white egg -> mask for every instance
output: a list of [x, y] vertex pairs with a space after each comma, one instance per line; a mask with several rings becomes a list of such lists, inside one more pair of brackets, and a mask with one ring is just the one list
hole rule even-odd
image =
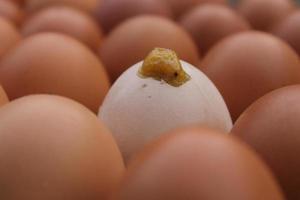
[[99, 112], [99, 116], [112, 132], [119, 146], [125, 160], [126, 161], [147, 143], [169, 130], [179, 127], [196, 124], [203, 125], [223, 131], [228, 132], [232, 129], [232, 121], [226, 105], [220, 93], [211, 81], [199, 70], [193, 66], [181, 60], [182, 69], [190, 76], [190, 80], [177, 88], [163, 81], [159, 81], [152, 78], [141, 78], [138, 74], [143, 62], [137, 63], [122, 74], [112, 87], [109, 92]]

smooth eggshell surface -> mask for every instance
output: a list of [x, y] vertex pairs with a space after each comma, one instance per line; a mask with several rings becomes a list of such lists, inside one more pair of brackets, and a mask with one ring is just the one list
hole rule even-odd
[[17, 29], [11, 22], [6, 20], [6, 19], [0, 17], [0, 60], [1, 60], [3, 56], [16, 46], [21, 40], [21, 36]]
[[24, 36], [27, 36], [42, 32], [56, 32], [66, 34], [73, 37], [89, 47], [94, 51], [98, 51], [102, 40], [102, 32], [93, 18], [86, 14], [74, 9], [66, 7], [51, 7], [35, 14], [24, 23], [21, 31]]
[[278, 38], [266, 33], [253, 31], [249, 32], [245, 32], [233, 35], [226, 38], [214, 46], [207, 54], [200, 65], [200, 69], [211, 79], [220, 91], [224, 98], [229, 108], [229, 110], [234, 121], [238, 118], [241, 113], [253, 102], [265, 94], [273, 90], [289, 85], [300, 83], [300, 64], [298, 55], [290, 46]]
[[138, 15], [147, 14], [160, 15], [166, 17], [172, 17], [172, 12], [168, 5], [164, 2], [160, 0], [103, 0], [101, 4], [100, 4], [95, 12], [95, 16], [98, 20], [105, 33], [109, 32], [119, 24], [127, 19]]
[[299, 158], [300, 150], [300, 126], [299, 122], [300, 114], [300, 85], [295, 85], [279, 89], [272, 92], [259, 99], [246, 110], [236, 122], [232, 131], [233, 134], [239, 137], [255, 149], [262, 157], [271, 168], [278, 179], [288, 198], [289, 199], [300, 199], [300, 178], [300, 162]]
[[267, 167], [257, 156], [252, 150], [242, 143], [234, 138], [216, 131], [200, 128], [188, 128], [190, 129], [176, 130], [172, 131], [167, 137], [162, 137], [157, 141], [149, 145], [141, 152], [137, 156], [129, 165], [128, 170], [118, 190], [115, 194], [114, 200], [187, 200], [248, 200], [261, 199], [284, 200], [280, 188]]
[[230, 8], [226, 6], [214, 4], [207, 4], [203, 5], [200, 5], [196, 7], [189, 12], [182, 16], [180, 23], [193, 37], [201, 53], [205, 54], [210, 48], [222, 39], [227, 36], [240, 32], [245, 31], [250, 29], [250, 26], [247, 21], [234, 12], [235, 11]]
[[11, 100], [30, 94], [54, 94], [68, 97], [81, 103], [93, 111], [97, 112], [110, 86], [107, 74], [103, 66], [97, 57], [86, 47], [75, 39], [61, 34], [51, 33], [42, 33], [27, 38], [21, 42], [18, 46], [8, 53], [0, 63], [0, 81]]
[[108, 130], [98, 118], [91, 112], [83, 106], [75, 102], [65, 98], [55, 96], [41, 95], [35, 95], [18, 99], [4, 106], [0, 110], [0, 183], [1, 187], [0, 191], [0, 199], [11, 200], [64, 200], [68, 199], [77, 200], [89, 199], [90, 200], [106, 200], [120, 179], [124, 171], [124, 166], [121, 155], [114, 140]]
[[288, 16], [283, 20], [275, 26], [272, 32], [274, 34], [287, 42], [297, 51], [298, 55], [300, 55], [300, 36], [299, 38], [300, 32], [300, 11], [295, 11], [297, 12], [294, 12]]
[[271, 29], [272, 27], [283, 19], [295, 9], [294, 1], [292, 0], [240, 0], [237, 6], [237, 11], [243, 16], [247, 19], [253, 28], [258, 30], [267, 31]]
[[193, 124], [201, 124], [227, 132], [231, 131], [232, 122], [227, 108], [222, 97], [211, 81], [200, 71], [189, 64], [182, 61], [183, 69], [191, 76], [191, 80], [179, 87], [175, 87], [163, 82], [149, 78], [140, 78], [137, 73], [143, 62], [141, 62], [128, 69], [113, 85], [100, 109], [99, 116], [112, 132], [121, 150], [126, 161], [147, 143], [169, 130], [178, 127]]
[[9, 20], [15, 24], [15, 25], [19, 26], [22, 22], [25, 16], [25, 14], [23, 10], [15, 3], [11, 1], [7, 0], [0, 0], [0, 16], [5, 18]]

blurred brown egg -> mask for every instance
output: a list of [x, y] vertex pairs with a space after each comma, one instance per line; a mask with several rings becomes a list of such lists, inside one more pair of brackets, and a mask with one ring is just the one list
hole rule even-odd
[[9, 101], [6, 93], [1, 85], [0, 86], [0, 107], [8, 103]]
[[223, 38], [229, 35], [239, 32], [247, 30], [251, 27], [243, 18], [238, 15], [230, 8], [226, 6], [214, 4], [206, 4], [204, 5], [200, 5], [186, 14], [181, 18], [180, 23], [193, 37], [200, 51], [204, 54], [215, 44]]
[[127, 20], [112, 31], [104, 42], [100, 50], [100, 57], [108, 71], [110, 76], [113, 81], [117, 79], [125, 70], [134, 64], [144, 59], [148, 53], [156, 47], [168, 48], [174, 50], [182, 60], [186, 61], [192, 64], [197, 64], [199, 57], [196, 45], [195, 44], [187, 32], [178, 25], [170, 20], [161, 17], [148, 15], [150, 16], [140, 16]]
[[129, 18], [132, 17], [143, 14], [148, 14], [159, 15], [167, 17], [171, 17], [172, 15], [170, 8], [166, 3], [160, 0], [103, 0], [96, 11], [95, 15], [99, 22], [102, 27], [106, 33], [110, 31], [117, 25]]
[[85, 11], [89, 13], [93, 13], [95, 10], [97, 6], [97, 4], [101, 2], [101, 0], [26, 0], [26, 9], [30, 12], [36, 12], [36, 11], [50, 6], [59, 5], [64, 5], [74, 7], [81, 10]]
[[300, 162], [299, 158], [300, 150], [300, 137], [299, 133], [300, 129], [300, 125], [299, 121], [300, 115], [300, 84], [279, 89], [268, 94], [258, 100], [245, 111], [237, 121], [232, 131], [233, 133], [241, 138], [255, 149], [263, 158], [271, 168], [277, 177], [288, 198], [292, 200], [300, 199]]
[[300, 83], [300, 64], [298, 55], [294, 52], [292, 48], [284, 42], [269, 34], [252, 31], [237, 34], [229, 37], [220, 42], [209, 51], [203, 60], [200, 67], [204, 72], [217, 86], [224, 98], [234, 121], [238, 118], [241, 113], [253, 102], [260, 97], [269, 92], [284, 86]]
[[19, 26], [22, 22], [25, 14], [19, 6], [13, 2], [8, 0], [0, 0], [0, 16], [5, 18], [9, 20], [15, 24]]
[[185, 13], [199, 4], [208, 3], [225, 4], [227, 4], [227, 0], [162, 0], [166, 2], [171, 8], [176, 18], [180, 17], [182, 14], [186, 14]]
[[0, 61], [4, 55], [5, 54], [21, 41], [21, 36], [17, 29], [16, 28], [12, 23], [1, 17], [0, 18]]
[[250, 23], [254, 29], [267, 31], [268, 30], [274, 25], [277, 23], [289, 14], [295, 9], [295, 4], [294, 6], [293, 0], [241, 0], [237, 7], [239, 13], [245, 17]]
[[212, 130], [200, 128], [189, 128], [172, 132], [172, 134], [162, 138], [146, 147], [131, 163], [118, 191], [112, 199], [117, 200], [184, 200], [190, 199], [191, 200], [246, 200], [263, 199], [284, 200], [279, 187], [269, 170], [251, 149], [233, 137]]
[[299, 10], [295, 12], [294, 12], [287, 17], [283, 20], [279, 24], [275, 26], [272, 32], [277, 36], [281, 38], [290, 44], [297, 52], [300, 56], [300, 10]]
[[33, 16], [24, 23], [22, 30], [23, 35], [26, 36], [41, 32], [54, 32], [63, 33], [73, 37], [77, 39], [82, 42], [96, 52], [99, 48], [101, 43], [102, 37], [102, 33], [97, 24], [90, 16], [86, 14], [72, 8], [66, 7], [51, 7], [41, 11]]
[[124, 170], [124, 166], [121, 155], [113, 138], [101, 121], [89, 110], [77, 103], [68, 99], [60, 97], [47, 95], [36, 95], [26, 97], [13, 101], [0, 109], [0, 182], [1, 188], [0, 199], [13, 200], [38, 200], [64, 200], [68, 199], [77, 200], [81, 200], [85, 199], [92, 200], [107, 199], [115, 185], [119, 182]]
[[96, 113], [98, 110], [110, 86], [107, 74], [103, 66], [97, 57], [86, 47], [76, 40], [64, 35], [53, 33], [43, 33], [27, 38], [5, 57], [0, 64], [0, 80], [10, 99], [15, 99], [30, 94], [37, 94], [41, 93], [62, 95], [78, 101], [89, 108]]

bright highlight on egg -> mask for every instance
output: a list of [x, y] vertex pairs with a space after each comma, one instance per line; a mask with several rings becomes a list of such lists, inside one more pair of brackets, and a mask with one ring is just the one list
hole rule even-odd
[[199, 70], [195, 67], [179, 59], [174, 51], [168, 49], [156, 48], [145, 58], [145, 60], [134, 65], [124, 72], [111, 88], [99, 112], [99, 116], [103, 121], [111, 130], [118, 144], [126, 162], [147, 143], [161, 135], [162, 133], [181, 126], [185, 126], [195, 124], [199, 124], [227, 132], [232, 128], [232, 121], [226, 105], [221, 95], [212, 82]]

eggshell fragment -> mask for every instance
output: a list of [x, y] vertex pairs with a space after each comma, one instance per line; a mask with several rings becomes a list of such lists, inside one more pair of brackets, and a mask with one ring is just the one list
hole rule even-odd
[[299, 103], [300, 99], [300, 85], [294, 85], [276, 90], [264, 96], [258, 100], [247, 109], [236, 122], [232, 131], [232, 133], [239, 137], [255, 149], [263, 158], [273, 171], [279, 181], [281, 186], [284, 190], [288, 199], [300, 199], [300, 179], [300, 162], [299, 158], [300, 150], [300, 134], [299, 136], [300, 126], [299, 122], [300, 114], [300, 107]]
[[184, 71], [190, 76], [190, 80], [177, 88], [164, 82], [156, 80], [152, 78], [142, 78], [137, 74], [142, 65], [142, 61], [127, 70], [114, 84], [107, 95], [103, 104], [100, 108], [99, 116], [112, 132], [118, 144], [126, 162], [147, 143], [169, 130], [178, 127], [193, 124], [201, 124], [227, 132], [231, 131], [232, 123], [229, 113], [222, 97], [211, 81], [200, 71], [186, 62], [181, 61], [182, 66]]
[[91, 17], [86, 14], [74, 9], [66, 7], [61, 6], [59, 7], [52, 7], [41, 11], [36, 14], [29, 19], [25, 22], [22, 28], [22, 35], [27, 36], [32, 35], [41, 32], [54, 32], [63, 33], [73, 37], [77, 39], [82, 42], [89, 47], [94, 51], [98, 51], [102, 40], [102, 33], [96, 22]]
[[155, 47], [160, 47], [172, 49], [176, 51], [180, 58], [192, 64], [197, 64], [199, 60], [198, 50], [190, 35], [181, 27], [170, 20], [156, 16], [150, 16], [141, 16], [135, 17], [124, 22], [111, 32], [103, 43], [100, 50], [100, 57], [108, 71], [109, 74], [112, 81], [114, 81], [127, 69], [131, 66], [144, 59], [147, 54]]
[[119, 151], [116, 144], [111, 135], [100, 120], [90, 111], [76, 102], [60, 97], [44, 95], [37, 95], [21, 98], [10, 103], [0, 109], [0, 183], [1, 187], [0, 198], [12, 200], [31, 200], [35, 199], [52, 200], [64, 200], [68, 199], [77, 200], [89, 199], [90, 200], [97, 200], [101, 199], [106, 200], [121, 177], [124, 170], [124, 165]]
[[205, 57], [200, 65], [200, 69], [211, 79], [220, 91], [224, 98], [233, 119], [235, 121], [244, 110], [256, 100], [270, 91], [286, 86], [300, 83], [300, 64], [298, 55], [290, 46], [278, 38], [266, 33], [252, 31], [236, 34], [224, 39], [210, 50]]
[[89, 49], [73, 38], [61, 34], [51, 33], [44, 33], [35, 35], [24, 40], [13, 50], [4, 57], [0, 63], [0, 80], [10, 99], [14, 99], [31, 94], [55, 94], [71, 98], [81, 103], [93, 111], [97, 112], [110, 86], [107, 74], [99, 59]]
[[177, 200], [198, 200], [202, 199], [209, 200], [227, 200], [240, 199], [247, 200], [262, 199], [283, 200], [284, 198], [278, 185], [267, 167], [257, 156], [253, 150], [236, 139], [223, 134], [217, 131], [200, 128], [189, 128], [171, 131], [168, 136], [163, 137], [147, 146], [143, 151], [139, 153], [129, 166], [127, 172], [122, 181], [118, 191], [115, 194], [114, 200], [164, 200], [168, 199]]

